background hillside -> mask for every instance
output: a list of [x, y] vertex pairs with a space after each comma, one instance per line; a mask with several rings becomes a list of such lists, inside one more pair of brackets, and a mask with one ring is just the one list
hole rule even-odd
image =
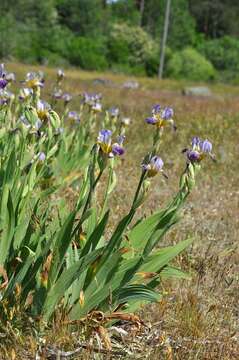
[[[28, 63], [37, 63], [55, 66], [62, 66], [73, 65], [89, 70], [102, 70], [109, 69], [115, 72], [122, 72], [126, 74], [156, 76], [158, 71], [160, 47], [163, 29], [166, 0], [37, 0], [1, 0], [0, 36], [0, 57], [6, 60], [18, 60]], [[237, 0], [204, 0], [200, 1], [192, 0], [172, 0], [171, 4], [164, 76], [175, 78], [187, 78], [193, 80], [218, 80], [238, 82], [239, 56], [239, 30], [237, 25], [239, 17], [239, 4]]]

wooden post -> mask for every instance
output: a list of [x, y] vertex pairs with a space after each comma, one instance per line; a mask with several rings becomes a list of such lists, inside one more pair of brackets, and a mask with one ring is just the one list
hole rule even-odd
[[145, 0], [141, 0], [140, 3], [140, 24], [141, 28], [143, 24], [143, 17], [145, 4]]
[[164, 62], [165, 56], [165, 49], [167, 40], [169, 23], [170, 9], [171, 4], [171, 0], [167, 0], [165, 13], [164, 26], [162, 39], [160, 53], [160, 61], [158, 75], [159, 79], [162, 79], [163, 75]]

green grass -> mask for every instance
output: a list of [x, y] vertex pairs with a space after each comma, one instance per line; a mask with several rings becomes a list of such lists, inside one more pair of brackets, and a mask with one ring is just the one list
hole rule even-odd
[[[144, 118], [149, 115], [151, 107], [156, 103], [172, 106], [175, 111], [175, 119], [178, 129], [176, 134], [168, 131], [163, 141], [163, 151], [160, 155], [164, 161], [169, 180], [165, 180], [161, 177], [156, 177], [145, 205], [139, 215], [149, 214], [163, 205], [168, 197], [176, 192], [178, 177], [183, 168], [185, 160], [180, 151], [189, 144], [191, 137], [197, 135], [208, 138], [213, 144], [217, 162], [213, 163], [209, 161], [203, 164], [204, 168], [198, 181], [197, 187], [191, 196], [184, 210], [183, 221], [167, 234], [163, 241], [163, 245], [171, 245], [190, 236], [194, 238], [193, 246], [177, 259], [177, 264], [193, 275], [190, 281], [164, 281], [162, 289], [164, 296], [161, 302], [147, 307], [139, 314], [146, 324], [150, 324], [152, 328], [150, 335], [144, 329], [129, 334], [124, 341], [144, 358], [147, 353], [148, 359], [236, 359], [239, 351], [235, 341], [238, 337], [237, 316], [238, 308], [238, 235], [239, 231], [238, 210], [238, 194], [239, 174], [238, 170], [239, 134], [239, 87], [212, 83], [210, 87], [216, 96], [206, 98], [186, 97], [181, 95], [181, 89], [190, 83], [168, 80], [146, 79], [142, 78], [138, 79], [140, 86], [137, 90], [122, 89], [122, 85], [129, 77], [107, 73], [103, 74], [70, 69], [66, 71], [65, 90], [77, 95], [84, 91], [102, 92], [105, 106], [119, 106], [124, 115], [131, 117], [132, 121], [126, 143], [126, 155], [118, 168], [118, 183], [111, 202], [111, 210], [113, 214], [112, 227], [129, 208], [140, 170], [140, 164], [144, 155], [150, 147], [152, 127], [144, 123]], [[14, 343], [2, 356], [14, 356], [14, 352], [23, 358], [31, 357], [36, 350], [36, 341], [29, 330], [29, 335], [14, 333]], [[48, 343], [60, 349], [70, 349], [76, 346], [77, 341], [68, 328], [62, 326], [59, 330], [57, 321], [55, 331], [50, 330], [43, 336]], [[16, 64], [9, 64], [8, 69], [17, 72], [17, 79], [23, 79], [26, 72], [39, 67]], [[43, 68], [46, 73], [46, 92], [50, 92], [50, 85], [56, 70]], [[113, 87], [92, 84], [95, 78], [109, 79], [114, 83]], [[76, 96], [71, 106], [72, 111], [79, 107], [79, 100]], [[83, 358], [91, 358], [86, 352]], [[138, 344], [133, 346], [133, 340]]]

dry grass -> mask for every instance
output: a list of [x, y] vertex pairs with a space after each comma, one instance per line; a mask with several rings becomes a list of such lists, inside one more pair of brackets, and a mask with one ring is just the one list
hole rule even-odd
[[[113, 222], [116, 222], [129, 206], [140, 171], [139, 165], [143, 156], [150, 146], [153, 128], [144, 124], [144, 118], [148, 115], [153, 104], [171, 105], [175, 109], [178, 131], [175, 135], [169, 131], [165, 134], [160, 154], [165, 162], [165, 168], [169, 176], [168, 182], [157, 176], [153, 182], [151, 193], [140, 214], [148, 214], [163, 205], [176, 190], [179, 175], [183, 168], [184, 158], [180, 153], [194, 135], [207, 137], [213, 142], [217, 163], [205, 162], [198, 183], [185, 208], [181, 223], [170, 232], [164, 240], [163, 245], [175, 243], [190, 236], [194, 238], [193, 246], [177, 260], [178, 264], [193, 275], [191, 281], [165, 281], [161, 289], [164, 296], [161, 302], [143, 309], [140, 314], [146, 323], [151, 325], [151, 330], [133, 337], [135, 341], [139, 340], [140, 348], [136, 358], [162, 359], [237, 359], [239, 355], [238, 301], [239, 297], [238, 276], [239, 263], [238, 246], [239, 222], [239, 174], [238, 170], [239, 136], [239, 88], [221, 85], [211, 86], [215, 96], [208, 98], [197, 98], [181, 96], [181, 89], [185, 82], [148, 79], [139, 79], [140, 88], [136, 90], [123, 89], [120, 85], [127, 79], [123, 76], [90, 73], [69, 69], [64, 88], [75, 95], [85, 90], [102, 92], [105, 106], [118, 105], [126, 116], [130, 116], [133, 120], [127, 140], [127, 153], [118, 171], [118, 185], [112, 200]], [[48, 331], [48, 343], [56, 344], [61, 348], [75, 342], [69, 329], [58, 329], [57, 335]], [[114, 82], [114, 87], [99, 85], [93, 86], [93, 78], [107, 78]], [[10, 64], [9, 68], [17, 72], [19, 78], [32, 67]], [[33, 354], [36, 346], [31, 337], [25, 339], [29, 353]], [[50, 82], [55, 70], [47, 69]], [[75, 100], [71, 108], [76, 110], [79, 102]], [[82, 358], [93, 358], [86, 351]], [[9, 349], [9, 358], [14, 357]]]

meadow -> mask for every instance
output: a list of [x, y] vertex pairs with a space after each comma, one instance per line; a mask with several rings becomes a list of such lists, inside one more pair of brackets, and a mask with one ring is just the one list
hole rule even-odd
[[[10, 318], [0, 327], [1, 339], [0, 350], [1, 358], [32, 358], [40, 347], [47, 358], [57, 358], [57, 349], [64, 351], [75, 350], [81, 337], [85, 345], [84, 353], [75, 354], [75, 358], [93, 358], [92, 347], [96, 347], [95, 340], [95, 332], [89, 332], [92, 327], [90, 320], [98, 323], [101, 333], [97, 335], [103, 349], [94, 358], [106, 358], [107, 350], [112, 358], [183, 359], [237, 359], [239, 353], [238, 342], [239, 338], [238, 319], [238, 267], [239, 263], [238, 246], [239, 175], [238, 171], [239, 135], [239, 87], [216, 84], [211, 85], [212, 96], [206, 97], [183, 96], [182, 89], [193, 84], [181, 81], [136, 78], [140, 86], [136, 89], [125, 88], [123, 84], [128, 81], [129, 77], [107, 73], [85, 72], [72, 69], [65, 71], [66, 76], [62, 83], [62, 89], [73, 96], [68, 106], [70, 110], [81, 111], [80, 95], [84, 92], [101, 93], [103, 108], [108, 109], [113, 106], [119, 108], [121, 116], [132, 120], [126, 130], [126, 138], [124, 142], [125, 154], [117, 159], [117, 183], [112, 183], [114, 187], [108, 204], [111, 214], [106, 232], [109, 238], [120, 220], [130, 209], [137, 185], [142, 172], [141, 164], [146, 154], [151, 152], [154, 127], [145, 122], [155, 104], [174, 109], [174, 120], [177, 127], [176, 132], [168, 126], [164, 132], [160, 146], [159, 156], [164, 160], [164, 171], [168, 178], [160, 175], [152, 177], [150, 188], [147, 192], [143, 205], [138, 208], [136, 219], [144, 219], [167, 205], [169, 200], [177, 193], [179, 178], [185, 167], [185, 155], [181, 151], [189, 146], [193, 136], [198, 136], [203, 139], [209, 139], [213, 146], [216, 162], [208, 158], [202, 161], [202, 168], [196, 179], [196, 185], [181, 209], [180, 222], [171, 227], [157, 246], [170, 247], [190, 238], [190, 244], [186, 249], [173, 259], [173, 266], [181, 269], [190, 275], [182, 279], [179, 271], [175, 279], [162, 278], [158, 286], [161, 297], [157, 303], [149, 304], [137, 311], [137, 318], [127, 322], [123, 315], [120, 319], [122, 331], [117, 336], [118, 341], [101, 327], [101, 321], [97, 318], [87, 319], [87, 324], [78, 321], [77, 327], [72, 330], [72, 324], [65, 324], [62, 313], [56, 314], [52, 325], [38, 333], [34, 333], [35, 325], [28, 318], [21, 314], [21, 307], [16, 322], [11, 323]], [[45, 191], [49, 202], [53, 204], [52, 223], [54, 234], [54, 224], [69, 211], [73, 211], [79, 190], [72, 181], [81, 173], [80, 167], [67, 169], [71, 159], [75, 155], [73, 151], [60, 169], [56, 166], [56, 174], [64, 175], [64, 165], [66, 170], [64, 181], [60, 178], [56, 178], [56, 184], [64, 183], [64, 187], [59, 189], [57, 195], [53, 192], [48, 195], [47, 190], [52, 184], [46, 180], [38, 185]], [[9, 63], [6, 70], [16, 73], [17, 82], [12, 87], [19, 87], [19, 81], [24, 79], [27, 72], [41, 70], [45, 72], [46, 78], [43, 94], [44, 99], [49, 100], [56, 77], [56, 69]], [[108, 179], [104, 172], [100, 184], [96, 187], [97, 199], [101, 205], [104, 201], [105, 187]], [[62, 105], [55, 104], [58, 113], [63, 111]], [[62, 207], [57, 215], [57, 204], [62, 202]], [[16, 288], [15, 299], [16, 304], [18, 295]], [[88, 224], [88, 231], [92, 224]], [[8, 267], [16, 266], [12, 263]], [[116, 345], [119, 351], [117, 356]]]

